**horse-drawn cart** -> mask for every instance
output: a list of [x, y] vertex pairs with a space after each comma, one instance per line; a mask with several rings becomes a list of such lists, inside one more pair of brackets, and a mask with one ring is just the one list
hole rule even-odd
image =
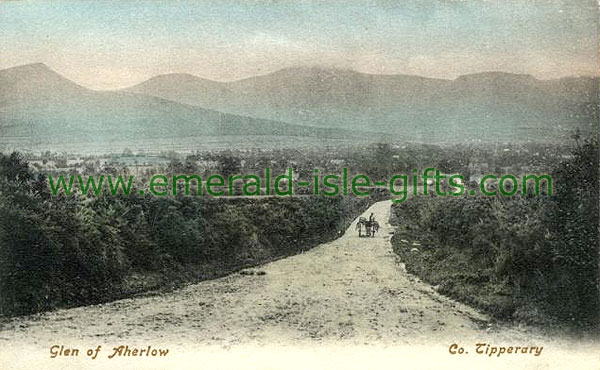
[[[374, 237], [379, 228], [379, 225], [377, 221], [373, 220], [371, 221], [364, 217], [360, 217], [359, 220], [356, 225], [356, 230], [358, 230], [359, 236], [360, 237]], [[363, 232], [364, 229], [364, 234]]]

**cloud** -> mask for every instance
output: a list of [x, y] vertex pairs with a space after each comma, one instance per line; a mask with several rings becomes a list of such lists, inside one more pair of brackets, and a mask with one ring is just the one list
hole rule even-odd
[[349, 68], [368, 73], [413, 74], [431, 77], [454, 78], [462, 74], [494, 70], [532, 74], [540, 78], [598, 74], [598, 22], [585, 2], [509, 2], [442, 1], [430, 2], [411, 1], [401, 2], [371, 1], [364, 5], [307, 2], [251, 5], [245, 2], [210, 2], [144, 5], [131, 3], [81, 2], [49, 4], [27, 3], [18, 7], [3, 7], [0, 11], [0, 23], [4, 26], [0, 35], [0, 68], [35, 62], [43, 62], [86, 86], [103, 89], [127, 86], [157, 74], [184, 72], [215, 80], [234, 80], [298, 65], [322, 65]]

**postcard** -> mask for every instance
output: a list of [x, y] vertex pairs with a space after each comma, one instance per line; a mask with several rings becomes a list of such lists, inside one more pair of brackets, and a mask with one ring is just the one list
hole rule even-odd
[[318, 0], [92, 1], [0, 1], [0, 369], [37, 369], [596, 369], [600, 368], [599, 189], [599, 12], [596, 0], [490, 0], [322, 1]]

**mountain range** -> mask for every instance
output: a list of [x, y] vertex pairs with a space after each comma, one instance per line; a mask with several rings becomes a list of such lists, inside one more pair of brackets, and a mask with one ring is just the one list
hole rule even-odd
[[42, 64], [33, 64], [0, 71], [0, 108], [2, 112], [0, 119], [2, 136], [37, 136], [41, 138], [53, 137], [64, 140], [110, 141], [116, 139], [131, 139], [165, 137], [252, 135], [338, 137], [343, 134], [336, 130], [323, 128], [302, 126], [226, 113], [171, 101], [163, 98], [147, 95], [116, 91], [94, 91], [83, 87], [65, 78]]
[[375, 75], [340, 69], [313, 67], [288, 68], [266, 75], [230, 82], [217, 82], [186, 74], [170, 74], [157, 76], [132, 87], [115, 91], [94, 91], [79, 85], [40, 63], [0, 70], [0, 138], [20, 138], [27, 142], [49, 142], [56, 146], [71, 142], [112, 144], [116, 140], [144, 141], [158, 138], [229, 137], [315, 138], [321, 139], [450, 142], [483, 141], [560, 141], [565, 135], [578, 128], [585, 133], [598, 131], [598, 78], [586, 77], [539, 80], [531, 76], [496, 72], [466, 75], [453, 80], [436, 79], [402, 75]]
[[375, 75], [346, 70], [301, 67], [284, 69], [270, 74], [227, 83], [219, 83], [184, 74], [172, 74], [157, 76], [125, 90], [159, 97], [192, 105], [209, 107], [226, 112], [305, 125], [382, 132], [413, 140], [432, 141], [481, 139], [485, 141], [495, 139], [511, 141], [517, 138], [551, 140], [577, 127], [589, 131], [597, 127], [598, 79], [587, 77], [538, 80], [532, 76], [495, 72], [466, 75], [453, 80], [435, 79], [403, 75]]

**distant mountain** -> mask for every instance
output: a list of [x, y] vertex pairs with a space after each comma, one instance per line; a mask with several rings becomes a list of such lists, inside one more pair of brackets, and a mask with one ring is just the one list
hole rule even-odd
[[226, 112], [292, 123], [342, 129], [384, 131], [400, 139], [434, 141], [465, 141], [472, 140], [495, 141], [535, 140], [559, 140], [576, 127], [591, 133], [598, 128], [598, 78], [566, 78], [547, 81], [538, 80], [532, 76], [495, 72], [466, 75], [453, 80], [435, 79], [403, 75], [375, 75], [331, 68], [303, 67], [284, 69], [270, 74], [227, 83], [213, 82], [189, 75], [162, 75], [125, 90], [159, 97], [192, 105], [207, 107]]
[[4, 108], [9, 107], [16, 107], [22, 104], [49, 104], [55, 101], [86, 96], [91, 96], [93, 92], [69, 80], [48, 68], [47, 66], [41, 63], [37, 63], [6, 69], [0, 71], [0, 106]]
[[[104, 92], [89, 90], [69, 80], [42, 64], [33, 64], [0, 70], [0, 136], [6, 138], [25, 138], [31, 142], [51, 140], [54, 144], [68, 143], [72, 141], [109, 144], [116, 140], [131, 140], [163, 138], [182, 138], [216, 136], [294, 136], [328, 138], [337, 138], [355, 135], [350, 132], [341, 132], [335, 129], [303, 126], [231, 114], [175, 102], [154, 96], [121, 92]], [[204, 90], [197, 78], [180, 75], [168, 77], [172, 81], [177, 81], [180, 91], [208, 91], [212, 94], [218, 94], [219, 83], [206, 82]], [[168, 93], [176, 96], [177, 89]], [[176, 100], [184, 100], [180, 94]]]
[[[134, 92], [152, 91], [152, 96], [163, 97], [170, 96], [167, 99], [186, 104], [204, 106], [211, 106], [215, 103], [230, 96], [231, 92], [225, 85], [219, 82], [204, 79], [188, 74], [177, 74], [159, 75], [141, 83], [134, 88], [124, 90]], [[204, 97], [208, 100], [203, 100], [199, 105], [199, 97]]]

